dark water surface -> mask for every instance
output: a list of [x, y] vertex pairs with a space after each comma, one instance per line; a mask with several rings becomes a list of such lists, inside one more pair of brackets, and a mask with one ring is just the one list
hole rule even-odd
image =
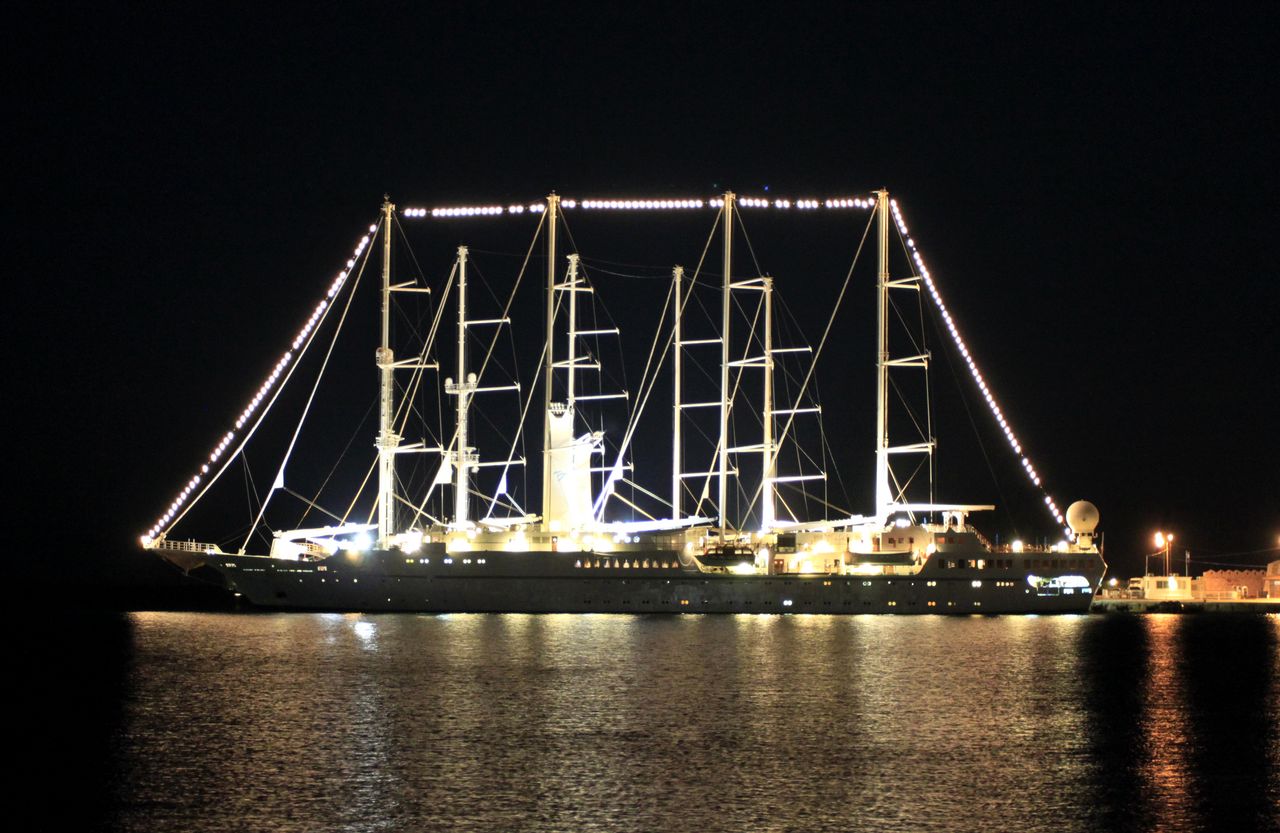
[[1280, 617], [1192, 615], [1023, 617], [497, 615], [470, 616], [136, 613], [84, 619], [28, 658], [40, 680], [28, 719], [44, 750], [38, 766], [64, 787], [46, 815], [75, 814], [79, 829], [150, 831], [488, 830], [503, 831], [833, 830], [913, 831], [1280, 830]]

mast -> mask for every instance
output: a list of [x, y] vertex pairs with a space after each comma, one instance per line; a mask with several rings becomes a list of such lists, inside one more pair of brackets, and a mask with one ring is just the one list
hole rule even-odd
[[468, 442], [468, 417], [470, 394], [474, 391], [475, 381], [468, 377], [466, 349], [467, 310], [466, 301], [466, 273], [468, 250], [467, 246], [459, 246], [457, 251], [459, 267], [458, 295], [457, 356], [457, 380], [454, 392], [457, 396], [456, 411], [456, 442], [454, 460], [454, 500], [455, 504], [454, 523], [457, 528], [464, 528], [468, 522], [469, 475]]
[[891, 356], [889, 340], [889, 292], [894, 289], [921, 292], [921, 277], [914, 274], [904, 278], [891, 279], [889, 273], [889, 246], [891, 202], [887, 190], [876, 191], [877, 198], [876, 207], [878, 226], [877, 332], [878, 338], [877, 367], [876, 518], [883, 523], [905, 497], [901, 488], [895, 492], [896, 484], [891, 463], [892, 455], [929, 454], [930, 493], [932, 497], [932, 456], [935, 445], [932, 435], [932, 420], [928, 417], [928, 435], [915, 442], [897, 445], [890, 445], [889, 406], [890, 371], [894, 368], [918, 368], [926, 371], [925, 384], [927, 390], [927, 372], [930, 361], [930, 352], [924, 351], [911, 355]]
[[386, 548], [394, 527], [394, 467], [395, 451], [401, 438], [394, 432], [394, 354], [390, 346], [391, 238], [395, 207], [384, 195], [383, 212], [384, 246], [382, 280], [381, 343], [376, 354], [376, 363], [380, 371], [379, 428], [377, 443], [379, 461], [378, 498], [378, 547]]
[[673, 368], [674, 372], [673, 393], [672, 482], [671, 486], [672, 520], [678, 522], [681, 518], [681, 487], [682, 449], [681, 426], [682, 388], [682, 293], [683, 267], [675, 266], [673, 272], [674, 289], [673, 344]]
[[878, 246], [877, 314], [877, 401], [875, 486], [876, 490], [876, 517], [882, 521], [886, 518], [892, 499], [889, 482], [889, 458], [888, 413], [887, 406], [889, 363], [888, 332], [888, 298], [889, 278], [888, 255], [889, 225], [889, 200], [887, 190], [877, 190]]
[[578, 292], [578, 267], [580, 258], [579, 254], [571, 254], [567, 256], [569, 266], [568, 271], [567, 290], [569, 295], [568, 302], [568, 335], [567, 356], [565, 364], [568, 369], [566, 396], [566, 403], [569, 410], [573, 411], [575, 404], [577, 356], [576, 345], [577, 334], [576, 318], [577, 306], [576, 299]]
[[773, 436], [773, 379], [774, 369], [772, 335], [772, 304], [773, 278], [762, 277], [764, 298], [764, 350], [763, 363], [764, 373], [762, 427], [762, 508], [761, 528], [764, 532], [773, 528], [776, 519], [775, 494], [776, 457]]
[[556, 236], [560, 198], [553, 193], [547, 197], [548, 244], [547, 249], [547, 281], [545, 319], [546, 346], [543, 372], [544, 384], [544, 404], [542, 516], [543, 527], [547, 528], [551, 520], [549, 516], [552, 501], [551, 430], [551, 408], [553, 393], [554, 323], [556, 256]]
[[727, 190], [723, 197], [723, 259], [723, 267], [720, 392], [719, 417], [719, 450], [717, 474], [718, 482], [717, 496], [718, 510], [718, 521], [722, 539], [726, 528], [726, 516], [728, 440], [728, 426], [730, 410], [729, 394], [730, 339], [731, 290], [732, 224], [735, 194]]

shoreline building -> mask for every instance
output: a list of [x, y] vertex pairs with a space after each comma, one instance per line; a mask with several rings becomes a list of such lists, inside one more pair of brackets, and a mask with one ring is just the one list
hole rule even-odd
[[1280, 559], [1269, 563], [1267, 567], [1263, 582], [1262, 595], [1264, 597], [1274, 599], [1280, 599]]
[[1249, 570], [1207, 570], [1202, 575], [1202, 588], [1204, 593], [1211, 598], [1234, 592], [1236, 598], [1263, 598], [1266, 573], [1261, 569], [1251, 569]]

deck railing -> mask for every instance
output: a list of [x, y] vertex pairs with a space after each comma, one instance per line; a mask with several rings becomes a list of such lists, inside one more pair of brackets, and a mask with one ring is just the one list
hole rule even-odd
[[207, 553], [222, 553], [221, 548], [216, 544], [199, 542], [192, 540], [185, 541], [161, 539], [150, 543], [148, 548], [153, 549], [176, 551]]

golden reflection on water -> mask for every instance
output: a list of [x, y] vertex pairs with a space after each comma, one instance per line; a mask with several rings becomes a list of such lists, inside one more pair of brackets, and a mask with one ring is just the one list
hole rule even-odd
[[1187, 732], [1191, 718], [1188, 711], [1184, 681], [1181, 672], [1177, 641], [1180, 626], [1186, 620], [1182, 616], [1171, 614], [1156, 614], [1148, 617], [1149, 651], [1146, 666], [1146, 689], [1140, 721], [1143, 740], [1144, 760], [1140, 771], [1143, 782], [1142, 794], [1134, 798], [1142, 801], [1159, 829], [1169, 829], [1174, 821], [1194, 823], [1194, 808], [1188, 798]]
[[[660, 830], [1177, 830], [1209, 824], [1234, 812], [1256, 827], [1280, 793], [1280, 617], [1225, 623], [1206, 617], [795, 616], [135, 614], [118, 767], [119, 827], [126, 829]], [[1213, 675], [1234, 669], [1237, 689], [1214, 689]], [[1221, 640], [1246, 647], [1243, 659], [1223, 656]], [[1236, 713], [1246, 715], [1241, 738], [1228, 730]]]

